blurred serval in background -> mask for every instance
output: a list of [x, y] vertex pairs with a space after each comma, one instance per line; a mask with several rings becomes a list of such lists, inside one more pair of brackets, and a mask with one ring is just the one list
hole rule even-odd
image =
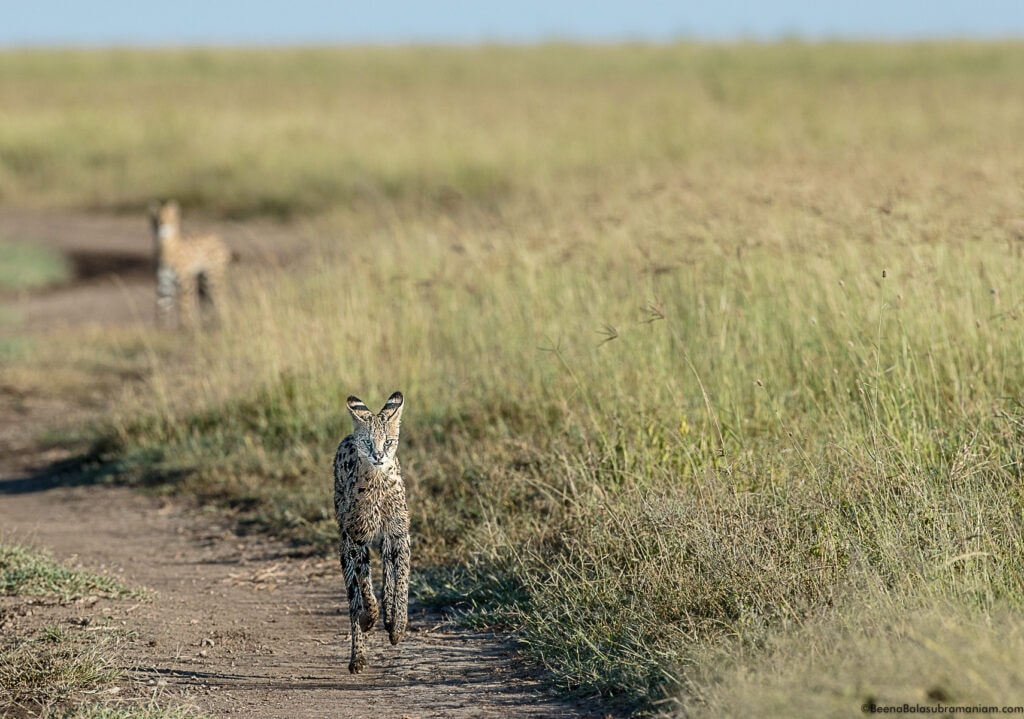
[[214, 318], [212, 311], [220, 307], [227, 267], [232, 259], [232, 252], [217, 234], [182, 235], [179, 204], [174, 199], [154, 204], [151, 208], [151, 218], [154, 236], [157, 295], [157, 320], [162, 326], [195, 325], [198, 317], [207, 320]]

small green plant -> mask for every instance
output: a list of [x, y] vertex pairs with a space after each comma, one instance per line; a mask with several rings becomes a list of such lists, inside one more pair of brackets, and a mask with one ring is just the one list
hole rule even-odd
[[44, 551], [35, 551], [19, 545], [0, 544], [0, 594], [51, 598], [66, 602], [92, 595], [120, 598], [142, 596], [143, 592], [126, 588], [114, 579], [82, 570], [69, 568], [55, 561]]
[[8, 289], [13, 290], [33, 289], [59, 283], [69, 279], [71, 272], [70, 264], [61, 253], [48, 247], [26, 242], [12, 242], [0, 240], [0, 290]]

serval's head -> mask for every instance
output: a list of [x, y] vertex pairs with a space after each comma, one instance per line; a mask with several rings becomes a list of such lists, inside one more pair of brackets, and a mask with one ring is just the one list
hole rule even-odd
[[397, 454], [401, 417], [404, 399], [402, 393], [396, 391], [388, 399], [378, 414], [373, 414], [361, 400], [353, 396], [347, 398], [347, 407], [353, 419], [353, 437], [357, 451], [361, 458], [380, 469], [386, 469], [392, 465]]
[[149, 208], [154, 236], [158, 243], [178, 237], [180, 230], [180, 205], [174, 199], [156, 203]]

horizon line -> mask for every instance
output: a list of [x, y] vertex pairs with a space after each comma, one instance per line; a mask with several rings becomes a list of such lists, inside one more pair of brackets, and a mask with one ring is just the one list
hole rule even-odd
[[676, 45], [736, 46], [745, 45], [860, 45], [998, 44], [1024, 43], [1024, 34], [867, 34], [824, 34], [820, 36], [809, 36], [798, 33], [782, 33], [775, 35], [738, 33], [727, 37], [706, 37], [682, 34], [672, 37], [583, 37], [557, 34], [531, 39], [521, 39], [501, 37], [468, 39], [433, 39], [429, 38], [345, 40], [319, 39], [265, 39], [141, 40], [54, 41], [42, 40], [11, 42], [0, 41], [0, 51], [143, 50], [354, 49], [441, 48], [462, 49], [493, 47], [524, 48], [562, 45], [584, 47], [640, 46], [665, 47]]

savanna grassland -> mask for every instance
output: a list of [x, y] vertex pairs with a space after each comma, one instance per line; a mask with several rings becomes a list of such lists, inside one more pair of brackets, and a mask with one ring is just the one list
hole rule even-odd
[[240, 522], [327, 554], [332, 551], [330, 458], [349, 425], [342, 401], [354, 393], [376, 407], [396, 388], [407, 396], [401, 455], [409, 481], [416, 594], [479, 623], [508, 629], [561, 690], [602, 695], [632, 710], [694, 716], [858, 716], [862, 702], [1024, 705], [1024, 535], [1021, 440], [1024, 433], [1024, 154], [1024, 46], [1015, 44], [853, 45], [763, 45], [22, 52], [0, 54], [0, 201], [6, 204], [140, 213], [154, 196], [176, 196], [189, 216], [307, 223], [320, 239], [301, 264], [240, 272], [219, 332], [170, 336], [143, 327], [95, 334], [69, 352], [44, 339], [12, 361], [32, 368], [97, 366], [96, 355], [135, 365], [145, 380], [126, 389], [106, 423], [88, 430], [97, 442], [83, 469], [177, 492], [232, 510]]

